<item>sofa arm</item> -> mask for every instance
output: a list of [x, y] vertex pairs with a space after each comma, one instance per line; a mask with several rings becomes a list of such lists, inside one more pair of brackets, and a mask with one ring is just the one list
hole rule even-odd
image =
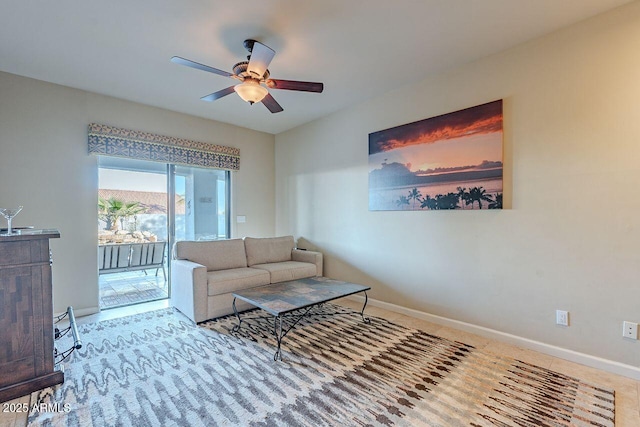
[[197, 323], [208, 319], [207, 276], [207, 270], [205, 266], [186, 260], [171, 260], [171, 304], [192, 320]]
[[323, 276], [323, 257], [322, 253], [313, 251], [297, 249], [292, 249], [292, 260], [295, 261], [311, 263], [316, 265], [317, 276]]

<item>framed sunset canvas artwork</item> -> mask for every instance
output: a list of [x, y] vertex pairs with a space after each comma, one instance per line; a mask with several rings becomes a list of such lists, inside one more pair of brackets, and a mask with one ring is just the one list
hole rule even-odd
[[458, 210], [502, 209], [503, 181], [503, 103], [501, 99], [489, 103], [369, 134], [369, 210], [375, 211], [392, 210]]

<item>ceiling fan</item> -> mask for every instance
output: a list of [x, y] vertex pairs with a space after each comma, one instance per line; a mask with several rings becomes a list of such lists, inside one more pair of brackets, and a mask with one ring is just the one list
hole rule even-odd
[[271, 113], [277, 113], [284, 110], [271, 95], [267, 88], [321, 93], [323, 89], [323, 83], [308, 82], [288, 80], [271, 79], [268, 67], [275, 55], [275, 51], [262, 43], [248, 38], [244, 42], [244, 46], [249, 52], [246, 61], [241, 61], [233, 66], [233, 74], [177, 56], [171, 57], [171, 62], [238, 80], [242, 82], [200, 98], [205, 101], [214, 101], [235, 91], [243, 100], [253, 104], [261, 101]]

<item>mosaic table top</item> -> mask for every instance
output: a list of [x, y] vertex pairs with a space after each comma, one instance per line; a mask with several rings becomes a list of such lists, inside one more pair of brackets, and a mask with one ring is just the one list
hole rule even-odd
[[276, 316], [313, 305], [329, 301], [372, 289], [367, 286], [320, 277], [313, 277], [263, 286], [235, 292], [233, 296], [258, 307]]

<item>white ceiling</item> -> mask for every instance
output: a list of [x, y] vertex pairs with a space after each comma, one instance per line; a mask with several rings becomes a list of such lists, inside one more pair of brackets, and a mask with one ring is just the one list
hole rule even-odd
[[[430, 75], [503, 50], [626, 3], [631, 0], [246, 0], [237, 2], [228, 0], [0, 0], [0, 70], [37, 79], [276, 134]], [[277, 52], [269, 68], [273, 78], [325, 82], [323, 94], [270, 90], [285, 111], [273, 115], [261, 104], [251, 106], [233, 94], [212, 103], [201, 101], [200, 97], [237, 83], [231, 79], [170, 63], [170, 57], [177, 55], [227, 71], [247, 56], [242, 40], [254, 37]]]

